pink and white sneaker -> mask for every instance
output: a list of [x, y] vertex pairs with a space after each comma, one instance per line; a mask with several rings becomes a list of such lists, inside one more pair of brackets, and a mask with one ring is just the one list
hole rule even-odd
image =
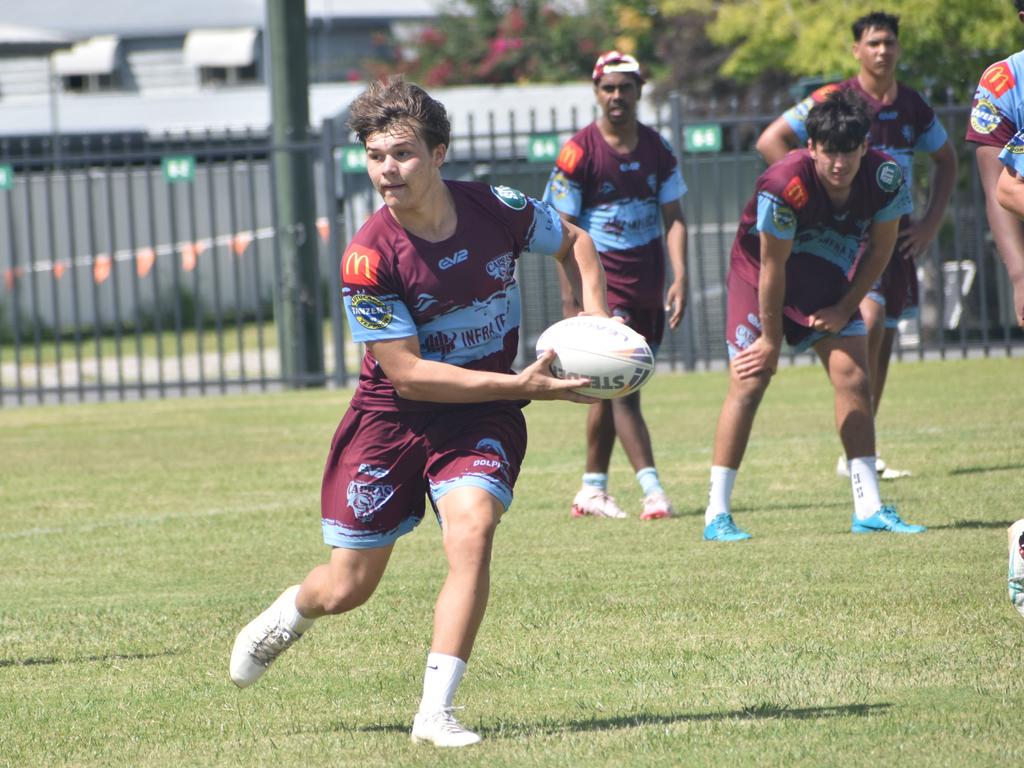
[[572, 516], [577, 517], [589, 516], [620, 519], [628, 517], [626, 513], [619, 507], [612, 496], [602, 489], [591, 486], [583, 486], [576, 495], [572, 503], [571, 512]]
[[643, 501], [643, 510], [641, 514], [640, 519], [645, 521], [676, 517], [677, 514], [666, 494], [662, 491], [655, 491], [645, 497]]

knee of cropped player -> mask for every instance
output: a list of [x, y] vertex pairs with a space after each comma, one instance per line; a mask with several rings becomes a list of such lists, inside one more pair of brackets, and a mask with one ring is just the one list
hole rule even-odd
[[495, 532], [504, 509], [500, 501], [482, 489], [469, 487], [455, 490], [446, 495], [438, 505], [444, 528], [444, 547], [451, 570], [475, 570], [486, 569], [489, 565]]

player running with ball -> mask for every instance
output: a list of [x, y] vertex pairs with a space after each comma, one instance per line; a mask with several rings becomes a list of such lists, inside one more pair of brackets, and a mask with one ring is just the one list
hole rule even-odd
[[398, 539], [413, 530], [423, 518], [427, 495], [440, 526], [449, 570], [436, 602], [433, 637], [426, 665], [422, 698], [412, 726], [412, 740], [447, 747], [467, 746], [481, 740], [452, 716], [453, 697], [465, 670], [488, 599], [490, 557], [497, 524], [510, 505], [526, 446], [526, 428], [521, 409], [530, 398], [595, 402], [569, 391], [588, 383], [586, 379], [556, 379], [550, 373], [551, 351], [517, 375], [510, 369], [518, 346], [520, 299], [514, 271], [517, 258], [525, 251], [554, 254], [586, 312], [607, 317], [603, 271], [591, 238], [547, 206], [511, 188], [442, 180], [441, 170], [451, 138], [446, 109], [420, 88], [397, 80], [371, 85], [351, 106], [349, 125], [365, 148], [369, 177], [385, 203], [354, 236], [342, 257], [343, 297], [354, 340], [367, 344], [358, 387], [333, 439], [322, 483], [322, 532], [331, 555], [240, 632], [231, 655], [230, 676], [238, 686], [248, 686], [322, 615], [346, 613], [365, 602], [378, 586]]

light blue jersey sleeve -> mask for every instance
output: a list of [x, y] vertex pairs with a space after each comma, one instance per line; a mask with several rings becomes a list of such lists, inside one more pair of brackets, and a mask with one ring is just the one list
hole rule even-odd
[[559, 214], [549, 203], [531, 198], [528, 198], [534, 210], [534, 222], [525, 245], [525, 250], [545, 254], [553, 254], [557, 253], [561, 245], [563, 237], [563, 224]]
[[579, 218], [583, 207], [583, 191], [580, 184], [572, 180], [559, 168], [555, 167], [547, 183], [542, 200], [560, 213]]
[[658, 203], [661, 205], [676, 201], [686, 194], [688, 190], [678, 165], [673, 170], [669, 176], [661, 186], [658, 192]]
[[791, 207], [778, 197], [766, 191], [762, 191], [758, 194], [756, 223], [758, 231], [770, 234], [777, 238], [785, 240], [791, 240], [795, 238], [797, 221], [795, 214]]
[[872, 218], [872, 222], [885, 222], [900, 218], [904, 215], [908, 215], [912, 212], [913, 208], [911, 197], [908, 189], [905, 183], [903, 183], [894, 198], [884, 207], [877, 212]]
[[806, 119], [812, 107], [817, 103], [812, 96], [809, 96], [783, 113], [783, 117], [796, 135], [800, 145], [806, 144], [808, 136], [805, 126]]
[[922, 152], [933, 153], [939, 149], [946, 143], [948, 136], [944, 128], [937, 118], [933, 118], [932, 122], [928, 127], [918, 138], [914, 145], [914, 152]]
[[417, 335], [417, 330], [410, 312], [400, 297], [394, 294], [376, 294], [357, 292], [343, 298], [353, 341], [362, 343], [397, 339]]
[[1012, 170], [1018, 175], [1024, 175], [1024, 129], [1016, 133], [1005, 146], [998, 156], [1000, 161], [1004, 165]]

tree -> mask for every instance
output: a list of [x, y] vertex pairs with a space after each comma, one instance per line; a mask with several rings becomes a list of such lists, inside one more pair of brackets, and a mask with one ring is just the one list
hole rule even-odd
[[[785, 73], [791, 77], [854, 73], [857, 68], [848, 48], [852, 40], [850, 25], [854, 19], [875, 8], [860, 1], [842, 0], [657, 0], [660, 12], [667, 18], [691, 13], [708, 20], [707, 35], [711, 42], [729, 51], [718, 73], [746, 84], [770, 73]], [[983, 3], [972, 0], [892, 0], [875, 5], [901, 17], [900, 37], [902, 50], [900, 79], [917, 88], [951, 88], [958, 98], [970, 96], [982, 70], [993, 60], [1019, 50], [1024, 37], [1011, 0]]]
[[[602, 51], [614, 48], [636, 55], [645, 65], [655, 62], [655, 32], [658, 28], [658, 18], [646, 0], [591, 0], [581, 12], [570, 14], [547, 0], [463, 0], [460, 4], [441, 13], [436, 22], [424, 28], [417, 38], [407, 44], [397, 68], [428, 87], [461, 84], [532, 82], [559, 82], [589, 78], [595, 59]], [[370, 65], [370, 75], [376, 75], [395, 70], [396, 65], [376, 62]]]

